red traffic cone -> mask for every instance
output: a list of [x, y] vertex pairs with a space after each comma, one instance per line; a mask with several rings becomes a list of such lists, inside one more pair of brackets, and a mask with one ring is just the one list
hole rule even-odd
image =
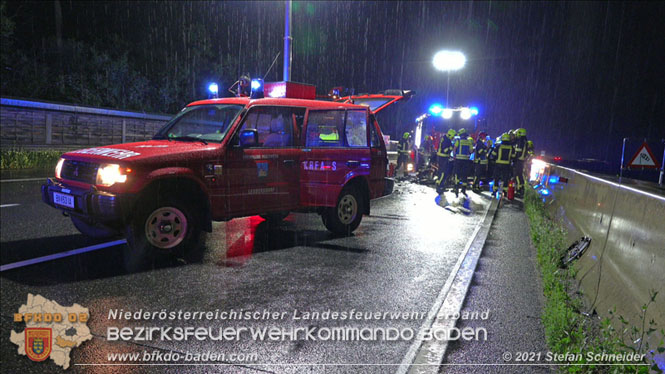
[[513, 200], [514, 200], [515, 191], [514, 184], [512, 180], [509, 181], [508, 187], [507, 198], [512, 201]]

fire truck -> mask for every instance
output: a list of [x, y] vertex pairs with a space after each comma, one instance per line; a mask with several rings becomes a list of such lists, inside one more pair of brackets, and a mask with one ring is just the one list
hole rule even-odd
[[317, 212], [326, 228], [335, 234], [350, 235], [359, 225], [363, 215], [370, 213], [370, 200], [390, 194], [395, 182], [386, 176], [388, 160], [384, 138], [375, 116], [380, 110], [406, 97], [403, 91], [346, 98], [342, 101], [315, 100], [315, 86], [290, 82], [265, 83], [254, 79], [249, 97], [214, 98], [190, 103], [155, 134], [152, 140], [77, 150], [63, 154], [55, 169], [55, 176], [42, 185], [42, 198], [44, 202], [62, 211], [84, 235], [99, 238], [125, 235], [128, 243], [123, 254], [125, 267], [131, 271], [143, 268], [158, 256], [169, 255], [185, 256], [201, 246], [201, 231], [212, 232], [212, 221], [225, 221], [239, 217], [259, 215], [271, 223], [281, 221], [291, 212]]

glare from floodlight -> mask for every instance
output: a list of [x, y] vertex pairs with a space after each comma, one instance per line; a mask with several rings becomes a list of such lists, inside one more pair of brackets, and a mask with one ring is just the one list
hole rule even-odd
[[460, 112], [460, 115], [461, 119], [466, 120], [470, 119], [472, 114], [471, 110], [468, 108], [462, 108]]
[[442, 71], [451, 71], [458, 70], [464, 67], [466, 62], [466, 58], [461, 52], [457, 51], [449, 51], [445, 50], [436, 53], [433, 58], [433, 64], [436, 69]]
[[476, 107], [471, 107], [470, 109], [472, 114], [474, 115], [478, 115], [479, 113], [478, 108]]
[[453, 114], [453, 110], [449, 108], [444, 108], [442, 111], [442, 116], [444, 119], [448, 119], [452, 118]]
[[213, 94], [217, 94], [218, 92], [218, 85], [215, 83], [211, 83], [208, 88], [209, 92]]

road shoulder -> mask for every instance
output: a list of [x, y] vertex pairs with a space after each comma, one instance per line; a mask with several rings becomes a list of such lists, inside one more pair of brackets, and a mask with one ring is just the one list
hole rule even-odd
[[489, 371], [496, 373], [545, 373], [554, 372], [553, 368], [537, 363], [531, 366], [514, 366], [519, 352], [532, 352], [545, 354], [547, 350], [544, 331], [540, 318], [544, 303], [542, 288], [536, 262], [536, 252], [530, 240], [528, 221], [520, 203], [516, 201], [504, 205], [497, 213], [475, 272], [473, 281], [466, 298], [457, 327], [461, 330], [468, 328], [478, 331], [483, 328], [487, 331], [486, 340], [482, 339], [460, 340], [451, 342], [441, 370], [444, 373], [488, 373], [488, 366], [480, 366], [477, 364], [498, 364]]

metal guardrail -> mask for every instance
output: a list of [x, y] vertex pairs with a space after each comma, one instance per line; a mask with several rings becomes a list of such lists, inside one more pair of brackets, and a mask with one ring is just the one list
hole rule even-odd
[[137, 112], [109, 109], [72, 105], [28, 100], [9, 98], [0, 98], [0, 105], [24, 108], [29, 108], [47, 110], [81, 113], [132, 118], [153, 120], [168, 121], [173, 117], [167, 115], [153, 114]]

